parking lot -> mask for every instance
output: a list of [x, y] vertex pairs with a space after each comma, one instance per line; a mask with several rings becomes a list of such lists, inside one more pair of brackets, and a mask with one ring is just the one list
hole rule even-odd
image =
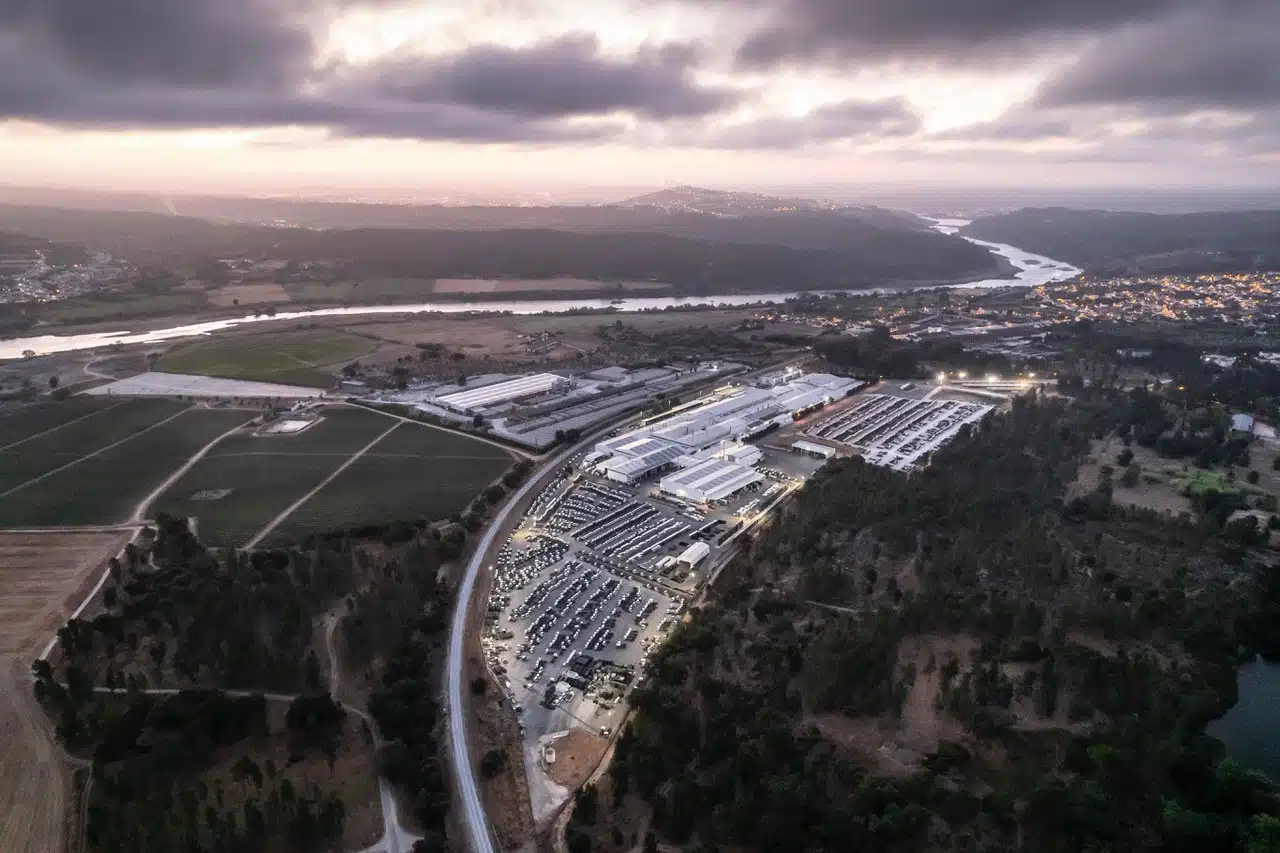
[[864, 393], [855, 397], [853, 404], [809, 427], [808, 434], [861, 451], [866, 461], [904, 471], [912, 469], [921, 460], [953, 438], [963, 426], [980, 421], [993, 407], [985, 404], [953, 400], [936, 400], [927, 394], [921, 398], [898, 396], [898, 391], [914, 392], [920, 390], [916, 383], [905, 382], [892, 394]]
[[[536, 495], [519, 527], [494, 560], [484, 645], [490, 666], [502, 682], [528, 740], [578, 725], [597, 733], [610, 734], [621, 720], [625, 697], [642, 679], [650, 652], [680, 620], [701, 583], [734, 546], [736, 535], [800, 477], [784, 469], [792, 460], [782, 458], [777, 465], [761, 464], [766, 479], [715, 507], [693, 507], [659, 494], [656, 478], [631, 487], [568, 468]], [[695, 543], [706, 543], [708, 554], [692, 566], [676, 559]]]

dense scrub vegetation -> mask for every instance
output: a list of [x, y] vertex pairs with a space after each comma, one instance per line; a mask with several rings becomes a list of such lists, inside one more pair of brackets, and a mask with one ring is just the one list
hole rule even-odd
[[[37, 694], [54, 707], [76, 707], [87, 725], [63, 735], [68, 746], [92, 752], [91, 790], [84, 831], [90, 849], [104, 853], [233, 853], [279, 850], [308, 851], [326, 849], [342, 835], [347, 810], [340, 799], [315, 787], [300, 791], [283, 768], [268, 760], [263, 767], [248, 755], [268, 737], [267, 704], [261, 695], [234, 697], [215, 691], [191, 691], [159, 696], [132, 691], [124, 695], [96, 695], [74, 679], [66, 688], [52, 680], [48, 667], [38, 667]], [[297, 759], [313, 751], [331, 752], [347, 715], [326, 696], [299, 698], [288, 711], [288, 729]], [[234, 785], [202, 779], [201, 771], [232, 749], [245, 752], [233, 767]]]
[[[466, 538], [462, 529], [387, 528], [379, 538], [359, 541], [344, 534], [312, 538], [305, 547], [256, 552], [215, 552], [201, 545], [182, 518], [161, 517], [152, 536], [112, 564], [99, 615], [70, 622], [60, 630], [57, 657], [35, 664], [36, 694], [53, 719], [59, 739], [72, 751], [93, 759], [93, 784], [86, 839], [93, 851], [321, 850], [343, 835], [346, 806], [337, 795], [322, 789], [299, 790], [284, 767], [260, 766], [269, 739], [262, 695], [240, 698], [217, 689], [297, 694], [285, 717], [290, 762], [315, 753], [333, 763], [342, 744], [359, 735], [362, 724], [322, 691], [325, 679], [316, 641], [324, 615], [341, 617], [340, 652], [343, 668], [350, 675], [381, 672], [369, 708], [386, 742], [379, 760], [384, 774], [410, 794], [412, 812], [427, 826], [440, 826], [447, 803], [443, 775], [435, 759], [436, 693], [431, 664], [448, 611], [448, 597], [436, 578], [443, 562], [457, 556]], [[243, 782], [235, 796], [223, 791], [216, 768], [230, 752], [244, 754], [234, 773]], [[148, 685], [196, 688], [172, 696], [146, 693]]]
[[433, 675], [432, 660], [446, 626], [448, 612], [443, 608], [429, 608], [427, 612], [407, 625], [400, 641], [388, 657], [379, 686], [370, 697], [369, 709], [387, 742], [380, 757], [381, 771], [408, 796], [407, 804], [415, 820], [427, 830], [427, 850], [444, 850], [443, 827], [449, 804], [449, 792], [440, 758], [437, 731], [439, 708], [436, 698], [438, 691]]
[[[1104, 495], [1083, 505], [1063, 500], [1092, 438], [1116, 431], [1149, 408], [1144, 396], [1093, 388], [1071, 401], [1023, 399], [965, 433], [922, 471], [908, 477], [851, 459], [829, 464], [801, 493], [794, 506], [726, 571], [720, 594], [651, 659], [649, 681], [636, 694], [637, 717], [619, 741], [611, 770], [616, 798], [637, 794], [652, 806], [659, 833], [675, 843], [720, 844], [760, 851], [911, 850], [1273, 850], [1280, 828], [1280, 804], [1267, 781], [1222, 758], [1220, 743], [1203, 735], [1205, 724], [1235, 702], [1234, 664], [1256, 651], [1276, 652], [1267, 615], [1277, 611], [1277, 571], [1259, 553], [1238, 547], [1210, 517], [1180, 519], [1111, 505]], [[900, 758], [884, 754], [897, 736], [923, 749]], [[869, 743], [855, 735], [871, 724]]]
[[355, 663], [369, 663], [375, 650], [393, 644], [397, 625], [437, 593], [435, 573], [457, 542], [424, 534], [399, 547], [392, 558], [378, 557], [344, 539], [317, 539], [313, 549], [218, 553], [204, 548], [191, 533], [185, 520], [165, 517], [157, 521], [156, 536], [147, 561], [137, 554], [115, 563], [103, 596], [104, 611], [91, 619], [70, 621], [58, 632], [63, 667], [82, 670], [95, 684], [110, 687], [153, 684], [164, 686], [194, 685], [285, 692], [319, 686], [315, 681], [317, 664], [312, 646], [314, 626], [319, 616], [339, 603], [345, 605], [347, 645]]

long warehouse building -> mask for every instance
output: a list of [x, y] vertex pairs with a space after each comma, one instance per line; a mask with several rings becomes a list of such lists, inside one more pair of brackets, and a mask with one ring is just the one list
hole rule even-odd
[[[789, 423], [796, 416], [850, 394], [862, 385], [858, 380], [826, 374], [800, 374], [786, 383], [769, 388], [746, 387], [717, 398], [711, 398], [703, 405], [693, 407], [670, 419], [651, 424], [599, 443], [585, 463], [609, 479], [624, 483], [634, 483], [644, 478], [702, 461], [707, 450], [725, 441], [738, 441], [759, 433], [772, 425]], [[731, 460], [754, 464], [758, 457]]]
[[540, 395], [569, 385], [571, 381], [557, 374], [540, 373], [457, 392], [438, 397], [436, 402], [449, 409], [467, 414], [498, 404], [517, 401]]
[[708, 503], [726, 499], [752, 484], [764, 481], [764, 476], [754, 469], [726, 459], [710, 459], [686, 469], [668, 475], [660, 480], [659, 487], [661, 492], [692, 503]]

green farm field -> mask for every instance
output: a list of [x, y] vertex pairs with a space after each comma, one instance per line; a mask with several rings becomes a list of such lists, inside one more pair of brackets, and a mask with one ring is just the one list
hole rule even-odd
[[[127, 439], [183, 411], [190, 404], [162, 399], [133, 399], [121, 404], [103, 403], [90, 417], [82, 417], [85, 411], [72, 408], [73, 416], [62, 421], [62, 425], [55, 430], [38, 434], [59, 424], [44, 420], [38, 411], [27, 425], [26, 440], [21, 437], [5, 442], [7, 447], [0, 451], [0, 494], [5, 493], [40, 475], [44, 474], [117, 442]], [[7, 517], [0, 513], [0, 519], [9, 522]]]
[[[6, 526], [15, 527], [110, 524], [126, 521], [137, 504], [201, 448], [222, 434], [254, 418], [257, 413], [241, 410], [191, 408], [170, 420], [98, 454], [34, 482], [29, 482], [0, 497], [0, 518]], [[89, 452], [119, 440], [114, 433], [104, 437]], [[67, 464], [61, 457], [58, 464]]]
[[[249, 433], [229, 437], [195, 465], [157, 500], [152, 512], [195, 517], [201, 541], [214, 546], [241, 546], [296, 500], [318, 485], [344, 462], [395, 423], [384, 415], [357, 408], [334, 407], [323, 410], [323, 421], [296, 435], [255, 436]], [[230, 490], [226, 496], [216, 499], [192, 500], [202, 492], [216, 492]]]
[[497, 446], [463, 435], [412, 423], [403, 423], [289, 516], [267, 539], [271, 545], [296, 541], [308, 535], [394, 521], [433, 520], [445, 518], [464, 509], [477, 494], [507, 471], [515, 460], [511, 454]]
[[23, 441], [48, 430], [59, 428], [81, 418], [88, 418], [114, 406], [124, 405], [122, 400], [106, 400], [85, 396], [74, 396], [58, 402], [41, 402], [24, 406], [0, 417], [0, 450], [8, 449], [10, 445]]
[[376, 349], [377, 342], [358, 335], [331, 328], [317, 328], [265, 332], [261, 330], [234, 335], [220, 336], [181, 347], [161, 357], [156, 369], [168, 372], [326, 388], [332, 385], [341, 366]]

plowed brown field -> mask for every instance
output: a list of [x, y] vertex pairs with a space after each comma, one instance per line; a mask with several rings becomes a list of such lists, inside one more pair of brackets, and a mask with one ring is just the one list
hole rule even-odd
[[63, 752], [53, 739], [46, 719], [33, 697], [29, 667], [44, 646], [98, 580], [98, 570], [131, 538], [128, 532], [80, 533], [71, 532], [30, 534], [0, 533], [0, 851], [7, 853], [60, 853], [64, 848], [66, 799], [71, 789], [70, 768]]

